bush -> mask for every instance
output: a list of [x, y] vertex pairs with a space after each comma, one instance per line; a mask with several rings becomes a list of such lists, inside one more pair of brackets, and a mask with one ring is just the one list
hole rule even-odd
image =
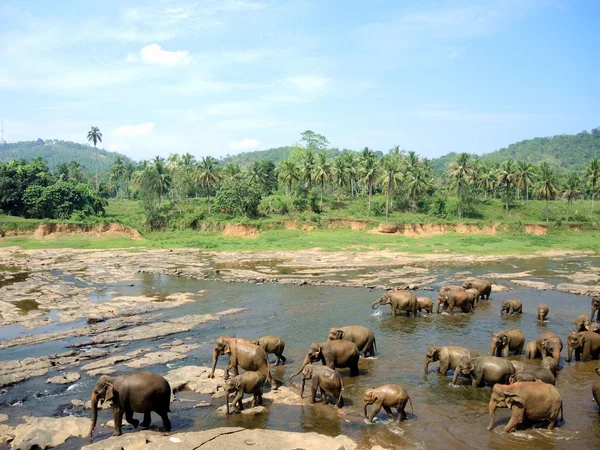
[[310, 206], [311, 211], [316, 214], [320, 214], [321, 212], [320, 203], [320, 199], [319, 195], [314, 192], [310, 192], [312, 193], [309, 195], [308, 199]]
[[373, 215], [378, 216], [385, 215], [385, 200], [379, 199], [373, 199], [371, 205], [371, 211]]
[[271, 213], [275, 213], [283, 215], [289, 213], [289, 199], [283, 196], [277, 195], [271, 195], [273, 196], [264, 197], [261, 202], [258, 209], [268, 214]]
[[27, 216], [35, 218], [66, 219], [71, 217], [75, 211], [79, 211], [83, 216], [98, 214], [104, 214], [104, 207], [106, 201], [95, 193], [87, 184], [59, 181], [46, 187], [39, 185], [31, 185], [25, 191], [23, 199]]
[[236, 216], [243, 216], [256, 217], [258, 214], [258, 208], [262, 198], [261, 190], [255, 183], [233, 179], [225, 182], [217, 192], [215, 202], [218, 208], [223, 212]]
[[307, 210], [308, 206], [308, 201], [306, 197], [301, 196], [297, 196], [292, 199], [292, 204], [295, 211], [299, 212], [303, 212]]

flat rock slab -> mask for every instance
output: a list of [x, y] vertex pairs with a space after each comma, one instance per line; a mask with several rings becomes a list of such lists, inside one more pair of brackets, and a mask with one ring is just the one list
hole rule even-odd
[[80, 374], [77, 372], [67, 372], [57, 376], [51, 377], [46, 380], [46, 383], [59, 384], [67, 384], [72, 383], [80, 379]]
[[83, 450], [108, 450], [117, 449], [128, 450], [149, 449], [172, 450], [192, 450], [200, 448], [205, 448], [213, 450], [238, 450], [252, 448], [264, 450], [353, 450], [357, 448], [357, 444], [348, 437], [341, 435], [334, 438], [311, 432], [300, 433], [258, 429], [252, 430], [241, 428], [225, 427], [196, 432], [178, 433], [170, 435], [149, 431], [142, 431], [111, 438], [83, 447]]
[[527, 287], [536, 289], [541, 290], [553, 290], [555, 286], [549, 283], [548, 283], [536, 281], [514, 279], [510, 281], [512, 282], [512, 283]]
[[185, 366], [169, 371], [165, 377], [169, 383], [173, 392], [184, 390], [191, 390], [201, 394], [215, 394], [219, 389], [224, 390], [225, 383], [224, 378], [224, 371], [221, 369], [215, 369], [215, 378], [209, 378], [211, 368], [202, 366]]
[[25, 416], [23, 419], [26, 423], [17, 425], [9, 430], [4, 436], [0, 436], [0, 443], [4, 440], [6, 435], [12, 436], [11, 449], [43, 449], [56, 447], [62, 444], [71, 436], [83, 437], [88, 434], [91, 422], [89, 418], [79, 418], [71, 416], [59, 418]]

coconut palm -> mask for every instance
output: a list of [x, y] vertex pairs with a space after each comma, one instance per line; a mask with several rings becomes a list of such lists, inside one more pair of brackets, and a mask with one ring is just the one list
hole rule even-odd
[[315, 153], [311, 149], [307, 149], [303, 154], [300, 164], [301, 179], [306, 185], [309, 192], [311, 190], [315, 166]]
[[588, 184], [591, 186], [591, 197], [592, 201], [591, 208], [591, 214], [593, 214], [594, 206], [594, 201], [596, 193], [596, 188], [600, 175], [600, 159], [597, 158], [590, 160], [590, 161], [586, 169], [586, 175]]
[[341, 188], [347, 184], [347, 171], [348, 167], [346, 161], [344, 157], [340, 155], [334, 158], [331, 165], [331, 173], [333, 184]]
[[223, 178], [229, 180], [238, 178], [241, 174], [241, 170], [240, 166], [236, 163], [231, 162], [224, 165], [221, 171], [221, 174]]
[[497, 172], [497, 183], [504, 188], [505, 196], [505, 208], [507, 212], [509, 208], [510, 188], [515, 184], [516, 180], [516, 175], [514, 162], [511, 160], [505, 160], [500, 166]]
[[494, 186], [495, 178], [491, 171], [489, 166], [485, 165], [480, 165], [478, 171], [479, 172], [478, 177], [478, 181], [477, 185], [478, 189], [484, 193], [484, 199], [487, 199], [487, 195], [493, 190]]
[[200, 184], [205, 187], [207, 196], [208, 212], [210, 216], [210, 190], [218, 184], [220, 177], [217, 166], [218, 162], [213, 156], [207, 156], [202, 158], [197, 168], [195, 179], [196, 186]]
[[321, 192], [320, 207], [322, 208], [324, 189], [325, 182], [330, 180], [331, 175], [331, 166], [329, 161], [325, 152], [319, 152], [317, 156], [313, 172], [313, 180], [319, 183], [321, 187]]
[[376, 154], [366, 146], [360, 156], [360, 172], [362, 177], [361, 180], [365, 184], [368, 195], [368, 216], [370, 213], [372, 192], [378, 169], [378, 159]]
[[405, 164], [408, 171], [411, 171], [415, 169], [420, 165], [420, 161], [418, 156], [417, 155], [414, 151], [409, 151], [406, 155], [405, 160]]
[[469, 154], [465, 153], [459, 153], [455, 162], [450, 163], [449, 170], [449, 174], [451, 178], [450, 189], [457, 192], [459, 201], [458, 204], [458, 215], [460, 219], [462, 216], [462, 200], [469, 181], [472, 169], [472, 162]]
[[351, 191], [351, 196], [354, 197], [356, 189], [356, 181], [359, 170], [360, 163], [356, 153], [351, 151], [344, 154], [343, 156], [346, 167], [347, 183], [350, 187]]
[[287, 159], [280, 162], [276, 169], [279, 181], [280, 181], [285, 185], [286, 195], [288, 196], [290, 195], [293, 183], [300, 180], [299, 172], [298, 168], [295, 163], [291, 159]]
[[69, 176], [69, 167], [68, 163], [64, 162], [57, 166], [56, 173], [59, 179], [63, 181], [68, 181], [70, 177]]
[[258, 160], [254, 160], [247, 170], [246, 176], [249, 181], [254, 183], [260, 186], [264, 185], [266, 180], [267, 176], [263, 162]]
[[562, 197], [567, 200], [568, 204], [568, 210], [567, 221], [569, 221], [571, 208], [573, 200], [582, 194], [581, 180], [579, 176], [576, 172], [572, 172], [567, 176], [564, 187], [562, 193]]
[[383, 158], [380, 170], [380, 176], [377, 182], [382, 184], [383, 191], [386, 192], [386, 223], [388, 222], [390, 197], [399, 184], [402, 182], [403, 178], [402, 169], [399, 156], [392, 154], [388, 154]]
[[432, 174], [423, 168], [420, 168], [407, 173], [407, 178], [406, 183], [408, 196], [416, 201], [418, 201], [431, 186], [433, 180]]
[[554, 199], [556, 196], [557, 190], [555, 182], [555, 176], [548, 163], [544, 162], [539, 166], [537, 177], [537, 181], [534, 186], [534, 194], [545, 200], [546, 208], [546, 222], [549, 222], [549, 210], [548, 201]]
[[126, 175], [126, 169], [124, 161], [122, 157], [118, 156], [113, 163], [110, 172], [110, 180], [115, 188], [115, 196], [118, 197], [119, 193], [119, 188], [123, 180]]
[[96, 162], [96, 188], [98, 191], [99, 185], [99, 165], [97, 147], [97, 143], [102, 141], [102, 134], [98, 127], [92, 126], [90, 130], [87, 135], [88, 142], [92, 142], [94, 146], [94, 150]]
[[161, 209], [162, 199], [167, 193], [171, 185], [172, 180], [170, 172], [163, 158], [156, 156], [153, 162], [151, 173], [152, 178], [151, 185], [158, 197], [158, 207]]
[[529, 198], [529, 186], [533, 184], [535, 172], [533, 165], [529, 163], [520, 160], [517, 164], [516, 173], [516, 184], [519, 191], [522, 190], [525, 192], [525, 199], [528, 200]]
[[83, 176], [83, 171], [84, 167], [82, 164], [75, 160], [74, 160], [69, 163], [69, 178], [79, 183], [83, 182], [84, 177]]

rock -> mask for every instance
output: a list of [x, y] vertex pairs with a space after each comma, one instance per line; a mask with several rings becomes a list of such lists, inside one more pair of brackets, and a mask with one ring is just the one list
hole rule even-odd
[[71, 401], [71, 405], [75, 407], [85, 407], [85, 403], [83, 400], [77, 399], [72, 399]]
[[496, 284], [492, 284], [492, 292], [508, 292], [512, 290], [511, 288], [502, 285]]
[[46, 383], [59, 384], [67, 384], [72, 383], [80, 379], [80, 374], [77, 372], [68, 372], [57, 376], [46, 379]]
[[116, 368], [112, 368], [104, 367], [106, 368], [101, 368], [93, 370], [88, 371], [87, 373], [89, 376], [108, 375], [112, 374], [116, 372]]
[[193, 407], [196, 408], [203, 408], [212, 406], [212, 404], [208, 402], [202, 401], [198, 403]]
[[118, 363], [130, 360], [138, 356], [146, 353], [152, 350], [149, 348], [143, 348], [125, 354], [121, 354], [102, 359], [102, 360], [87, 364], [81, 367], [81, 369], [87, 372], [91, 375], [89, 371], [96, 371], [100, 369], [102, 374], [105, 374], [106, 372], [105, 368], [110, 368]]
[[[122, 426], [122, 430], [133, 430], [133, 426], [126, 421], [126, 419], [123, 419]], [[102, 427], [113, 428], [114, 430], [114, 420], [110, 420], [101, 426], [104, 426]]]
[[242, 410], [241, 414], [250, 415], [258, 414], [266, 412], [266, 408], [263, 406], [262, 406], [258, 405], [260, 406], [256, 406], [253, 408], [249, 408]]
[[561, 283], [556, 286], [556, 290], [563, 292], [572, 293], [572, 294], [590, 296], [595, 296], [600, 295], [600, 286], [593, 286], [578, 284]]
[[162, 352], [155, 352], [147, 353], [141, 358], [130, 361], [124, 364], [125, 366], [133, 368], [139, 368], [159, 364], [164, 364], [168, 362], [181, 359], [185, 359], [187, 355], [183, 353], [164, 351]]
[[217, 392], [219, 388], [224, 389], [225, 383], [223, 377], [225, 372], [221, 369], [215, 369], [215, 379], [208, 378], [211, 369], [209, 367], [195, 366], [185, 366], [169, 371], [165, 377], [169, 383], [173, 392], [184, 390], [191, 390], [201, 394], [213, 394]]
[[263, 395], [263, 399], [267, 399], [272, 401], [273, 403], [296, 406], [304, 405], [305, 401], [300, 397], [299, 393], [292, 389], [286, 386], [281, 386], [276, 390], [272, 390], [268, 392]]
[[510, 281], [515, 284], [540, 290], [552, 290], [554, 287], [554, 285], [548, 283], [535, 281], [525, 280], [514, 279]]
[[219, 399], [225, 397], [227, 395], [225, 391], [221, 390], [214, 393], [211, 398], [214, 399]]
[[90, 420], [87, 418], [79, 418], [71, 416], [58, 418], [25, 416], [23, 419], [25, 423], [16, 426], [13, 431], [14, 435], [14, 439], [11, 444], [11, 448], [16, 449], [44, 449], [58, 446], [64, 443], [69, 437], [74, 436], [83, 437], [88, 434], [90, 426]]

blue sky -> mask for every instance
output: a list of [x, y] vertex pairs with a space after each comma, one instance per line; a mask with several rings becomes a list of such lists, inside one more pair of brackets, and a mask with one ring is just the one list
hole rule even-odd
[[293, 144], [306, 128], [325, 135], [334, 147], [387, 151], [393, 144], [431, 158], [451, 151], [488, 152], [525, 138], [589, 130], [600, 125], [600, 61], [598, 57], [600, 4], [596, 1], [378, 1], [229, 0], [181, 1], [160, 0], [132, 1], [29, 1], [1, 0], [0, 5], [0, 112], [7, 141], [54, 138], [84, 142], [90, 126], [98, 126], [104, 134], [104, 147], [141, 159], [175, 152], [217, 156]]

